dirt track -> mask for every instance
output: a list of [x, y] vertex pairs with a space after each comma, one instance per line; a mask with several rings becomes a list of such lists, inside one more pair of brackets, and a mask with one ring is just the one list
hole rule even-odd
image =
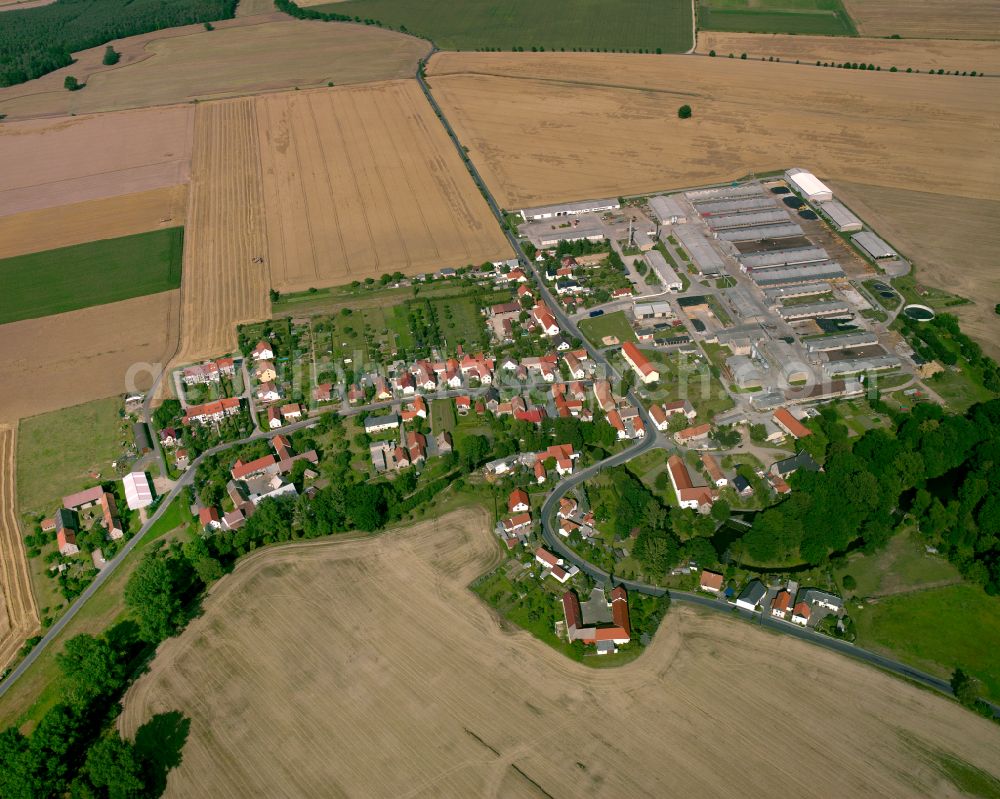
[[956, 704], [800, 641], [766, 633], [740, 621], [674, 610], [648, 651], [627, 667], [596, 671], [570, 661], [523, 632], [506, 631], [465, 585], [499, 556], [484, 514], [463, 511], [374, 539], [297, 545], [253, 554], [219, 583], [205, 602], [205, 611], [182, 636], [164, 643], [150, 669], [126, 695], [120, 727], [130, 735], [154, 713], [179, 710], [192, 719], [182, 764], [169, 775], [166, 796], [575, 796], [662, 795], [666, 785], [673, 796], [787, 795], [868, 797], [959, 794], [936, 765], [935, 754], [945, 752], [995, 773], [1000, 730]]
[[[176, 344], [179, 292], [175, 290], [51, 316], [0, 325], [0, 335], [5, 345], [0, 354], [0, 371], [6, 384], [17, 389], [0, 393], [0, 422], [14, 422], [19, 418], [79, 404], [91, 400], [127, 392], [126, 373], [135, 364], [162, 363], [173, 354]], [[152, 379], [144, 372], [138, 375], [136, 389], [147, 389]]]
[[[921, 190], [933, 185], [938, 193], [967, 197], [1000, 198], [994, 171], [982, 167], [995, 157], [995, 121], [1000, 104], [993, 80], [803, 68], [790, 64], [669, 56], [563, 54], [439, 53], [430, 61], [430, 86], [501, 204], [510, 207], [696, 185], [797, 165], [815, 170], [821, 177]], [[694, 118], [679, 121], [675, 110], [684, 103], [693, 106]]]
[[187, 185], [178, 185], [147, 191], [0, 217], [0, 258], [4, 258], [102, 239], [119, 237], [184, 224], [187, 194]]
[[272, 285], [283, 291], [335, 285], [399, 270], [409, 274], [511, 257], [512, 252], [440, 125], [413, 79], [367, 86], [265, 95], [256, 101], [266, 208]]
[[20, 528], [17, 520], [15, 475], [16, 431], [12, 426], [0, 424], [0, 670], [4, 669], [16, 655], [25, 640], [39, 630], [38, 613], [27, 570], [26, 559]]
[[236, 346], [235, 324], [263, 318], [269, 314], [267, 248], [254, 99], [236, 99], [198, 105], [197, 111], [181, 291], [180, 361], [185, 362], [230, 351]]

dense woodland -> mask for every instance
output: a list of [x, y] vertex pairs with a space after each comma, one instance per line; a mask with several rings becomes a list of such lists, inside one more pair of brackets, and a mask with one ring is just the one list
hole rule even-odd
[[233, 17], [238, 0], [59, 0], [43, 7], [10, 11], [0, 15], [0, 86], [9, 86], [27, 81], [73, 63], [72, 53], [101, 45], [113, 40], [172, 27]]

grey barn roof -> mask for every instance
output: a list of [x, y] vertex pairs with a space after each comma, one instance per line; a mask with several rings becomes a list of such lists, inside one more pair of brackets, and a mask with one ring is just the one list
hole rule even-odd
[[862, 226], [861, 220], [851, 212], [848, 208], [838, 201], [835, 200], [819, 204], [820, 211], [829, 218], [840, 231], [851, 230], [860, 230]]
[[677, 239], [690, 257], [692, 261], [702, 274], [716, 274], [724, 270], [724, 261], [697, 227], [691, 224], [674, 225], [673, 232]]
[[668, 196], [656, 196], [649, 199], [649, 205], [655, 216], [662, 222], [669, 222], [674, 218], [686, 218], [688, 214], [676, 198]]
[[824, 262], [784, 266], [772, 268], [753, 270], [750, 275], [752, 280], [760, 287], [782, 285], [843, 278], [845, 274], [839, 264], [834, 261], [822, 261]]
[[705, 218], [705, 222], [714, 230], [725, 229], [736, 227], [750, 227], [763, 224], [782, 223], [791, 221], [788, 213], [778, 206], [772, 209], [760, 210], [743, 213], [736, 213], [715, 215]]
[[646, 252], [643, 256], [647, 263], [661, 278], [666, 285], [674, 284], [681, 282], [675, 271], [667, 262], [663, 255], [658, 251], [654, 249]]
[[696, 203], [695, 208], [699, 214], [705, 215], [716, 214], [731, 214], [736, 212], [771, 208], [775, 207], [775, 201], [770, 197], [761, 195], [761, 196], [719, 200]]
[[712, 188], [699, 189], [685, 192], [685, 197], [693, 202], [698, 202], [712, 200], [738, 198], [763, 195], [765, 189], [758, 183], [747, 183], [734, 186], [724, 186]]
[[844, 302], [836, 301], [829, 302], [807, 303], [794, 305], [780, 308], [779, 313], [783, 319], [795, 319], [847, 314], [851, 312], [851, 306]]
[[849, 375], [869, 371], [877, 371], [899, 367], [902, 362], [900, 358], [890, 354], [885, 355], [828, 362], [822, 365], [823, 372], [831, 377]]
[[817, 262], [829, 259], [829, 255], [823, 247], [811, 246], [779, 250], [765, 251], [749, 254], [743, 254], [738, 257], [740, 261], [744, 266], [757, 268], [795, 264]]
[[873, 258], [877, 259], [884, 258], [893, 258], [898, 257], [898, 253], [877, 235], [870, 231], [863, 231], [852, 236], [853, 241]]
[[728, 229], [716, 231], [716, 237], [723, 240], [732, 241], [759, 241], [765, 239], [777, 239], [801, 235], [803, 231], [799, 225], [793, 222], [782, 224], [772, 224]]
[[878, 343], [878, 337], [872, 332], [858, 332], [839, 335], [828, 336], [804, 342], [810, 351], [819, 352], [847, 349], [854, 347], [866, 346]]
[[771, 303], [786, 298], [794, 298], [812, 295], [817, 295], [827, 293], [831, 291], [832, 287], [830, 283], [825, 281], [818, 281], [792, 286], [776, 287], [764, 289], [763, 292], [765, 296]]

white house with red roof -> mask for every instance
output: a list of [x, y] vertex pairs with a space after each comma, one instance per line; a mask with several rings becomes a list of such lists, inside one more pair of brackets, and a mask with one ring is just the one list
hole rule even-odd
[[221, 518], [218, 509], [214, 507], [204, 507], [199, 510], [199, 522], [202, 528], [208, 530], [217, 530], [221, 528]]
[[668, 458], [668, 473], [680, 508], [694, 509], [704, 513], [710, 508], [714, 500], [713, 490], [705, 486], [695, 487], [686, 466], [681, 458], [675, 454]]
[[530, 510], [530, 499], [528, 494], [522, 489], [516, 489], [509, 495], [508, 502], [508, 512], [515, 514], [523, 513]]
[[795, 604], [792, 612], [791, 621], [802, 626], [807, 626], [811, 615], [811, 610], [810, 605], [806, 602], [802, 601]]
[[543, 304], [539, 302], [532, 310], [531, 315], [536, 324], [540, 327], [543, 334], [549, 337], [554, 337], [560, 334], [560, 329], [551, 311]]
[[251, 355], [255, 361], [264, 360], [272, 360], [274, 357], [274, 352], [271, 346], [265, 341], [261, 339], [251, 352]]
[[659, 380], [659, 372], [633, 342], [625, 342], [622, 346], [621, 352], [623, 357], [636, 373], [645, 385]]
[[701, 590], [712, 593], [719, 593], [722, 588], [723, 582], [723, 575], [706, 569], [702, 571], [700, 579], [700, 586]]
[[792, 414], [787, 408], [782, 407], [776, 410], [772, 417], [773, 422], [786, 433], [794, 438], [799, 439], [809, 436], [812, 431], [807, 428], [797, 419]]

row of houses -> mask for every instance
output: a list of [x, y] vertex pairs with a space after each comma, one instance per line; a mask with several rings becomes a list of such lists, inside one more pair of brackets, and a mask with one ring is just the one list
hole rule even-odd
[[182, 370], [181, 375], [183, 383], [188, 386], [203, 384], [220, 383], [223, 376], [231, 378], [235, 376], [236, 363], [232, 357], [226, 357], [186, 367]]
[[[797, 582], [791, 580], [777, 590], [768, 601], [768, 597], [771, 593], [761, 580], [753, 579], [746, 584], [733, 603], [743, 610], [766, 612], [772, 617], [787, 620], [805, 627], [823, 611], [840, 614], [844, 608], [843, 599], [831, 593], [813, 588], [800, 589]], [[702, 571], [699, 582], [701, 590], [715, 594], [723, 592], [724, 580], [723, 575], [706, 569]]]
[[612, 391], [610, 381], [606, 380], [596, 380], [593, 385], [593, 391], [596, 402], [605, 415], [606, 420], [616, 431], [617, 437], [621, 440], [631, 440], [645, 437], [645, 423], [638, 409], [626, 398], [615, 396]]

